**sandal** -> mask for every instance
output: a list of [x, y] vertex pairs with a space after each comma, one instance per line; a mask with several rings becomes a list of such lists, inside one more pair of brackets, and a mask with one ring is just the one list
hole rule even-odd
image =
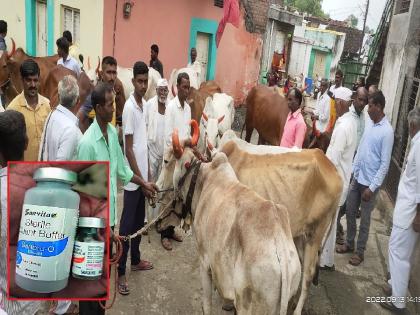
[[140, 271], [149, 270], [153, 269], [153, 264], [151, 262], [144, 260], [140, 260], [140, 262], [136, 265], [131, 265], [131, 271]]
[[354, 249], [350, 247], [346, 244], [341, 245], [337, 246], [336, 247], [336, 252], [340, 254], [349, 253], [353, 252], [354, 250]]
[[118, 283], [118, 292], [122, 295], [127, 295], [131, 292], [130, 291], [128, 287], [128, 284], [126, 283]]
[[349, 263], [350, 264], [354, 266], [359, 266], [362, 261], [363, 263], [364, 257], [357, 254], [356, 254], [354, 255], [350, 258]]

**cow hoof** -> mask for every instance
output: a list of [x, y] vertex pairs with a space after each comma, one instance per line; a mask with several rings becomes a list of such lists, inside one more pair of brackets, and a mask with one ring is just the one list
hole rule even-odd
[[235, 309], [233, 301], [225, 300], [223, 305], [222, 308], [224, 311], [228, 311], [229, 312], [235, 310]]

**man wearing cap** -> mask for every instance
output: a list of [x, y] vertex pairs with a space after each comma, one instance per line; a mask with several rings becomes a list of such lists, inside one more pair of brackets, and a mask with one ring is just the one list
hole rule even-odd
[[[351, 174], [353, 157], [357, 146], [357, 131], [358, 123], [357, 119], [349, 109], [351, 102], [352, 91], [344, 87], [340, 87], [335, 90], [335, 108], [338, 119], [337, 119], [326, 155], [335, 166], [343, 182], [343, 186], [339, 206], [344, 204], [347, 194]], [[329, 231], [320, 260], [320, 268], [324, 270], [334, 270], [334, 251], [337, 225], [336, 214], [332, 222], [333, 226]], [[337, 210], [337, 214], [340, 208], [340, 206]]]
[[[165, 114], [166, 106], [168, 102], [167, 98], [169, 90], [168, 89], [168, 83], [166, 79], [159, 79], [157, 83], [157, 87], [156, 89], [157, 95], [148, 101], [145, 107], [145, 117], [147, 132], [147, 136], [151, 181], [156, 182], [159, 176], [161, 169], [163, 158], [164, 146]], [[155, 206], [152, 216], [156, 217], [157, 213], [157, 209]], [[152, 220], [150, 216], [149, 220]]]

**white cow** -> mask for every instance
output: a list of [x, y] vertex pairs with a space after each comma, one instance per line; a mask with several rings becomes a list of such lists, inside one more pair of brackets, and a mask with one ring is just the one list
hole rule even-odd
[[188, 68], [174, 69], [172, 71], [169, 80], [168, 84], [169, 92], [168, 98], [171, 99], [175, 97], [177, 93], [177, 78], [179, 73], [187, 73], [190, 79], [190, 87], [193, 87], [198, 90], [199, 88], [199, 81], [197, 76], [197, 72], [192, 68]]
[[233, 301], [238, 315], [264, 314], [271, 315], [286, 315], [289, 301], [297, 293], [301, 272], [301, 267], [297, 251], [292, 238], [288, 213], [285, 207], [264, 199], [251, 189], [240, 183], [225, 154], [217, 152], [211, 163], [199, 163], [191, 147], [181, 147], [177, 132], [172, 135], [173, 154], [177, 158], [173, 175], [173, 183], [183, 204], [190, 208], [200, 262], [203, 291], [203, 314], [211, 315], [211, 307], [213, 284], [224, 299]]
[[207, 97], [200, 124], [200, 131], [199, 150], [203, 153], [209, 144], [213, 147], [219, 148], [219, 142], [223, 134], [228, 130], [230, 130], [234, 119], [234, 103], [232, 97], [224, 93], [216, 93], [211, 97]]

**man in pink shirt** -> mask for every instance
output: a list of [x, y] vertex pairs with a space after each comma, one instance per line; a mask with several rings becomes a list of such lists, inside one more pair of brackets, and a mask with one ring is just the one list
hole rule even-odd
[[301, 112], [302, 94], [296, 87], [288, 91], [287, 97], [288, 101], [288, 106], [290, 110], [284, 128], [282, 137], [280, 142], [280, 146], [290, 148], [295, 147], [302, 148], [303, 143], [305, 138], [307, 127]]

